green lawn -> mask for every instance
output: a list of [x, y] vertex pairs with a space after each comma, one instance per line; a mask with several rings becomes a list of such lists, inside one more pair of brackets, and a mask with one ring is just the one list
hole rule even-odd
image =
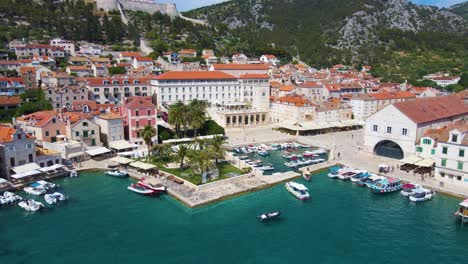
[[[157, 166], [159, 167], [161, 171], [167, 172], [172, 174], [189, 181], [197, 185], [201, 185], [202, 183], [202, 176], [198, 174], [193, 173], [192, 169], [191, 168], [183, 169], [173, 169], [167, 168], [163, 166]], [[242, 174], [241, 170], [234, 166], [226, 162], [223, 162], [218, 164], [219, 174], [220, 174], [218, 180], [229, 178], [228, 174], [233, 173]]]

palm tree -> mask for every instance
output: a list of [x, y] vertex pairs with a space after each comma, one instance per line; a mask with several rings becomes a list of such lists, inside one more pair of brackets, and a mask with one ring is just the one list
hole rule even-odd
[[172, 150], [170, 145], [168, 144], [163, 143], [161, 144], [157, 144], [153, 146], [153, 149], [157, 154], [160, 158], [162, 158], [170, 156]]
[[182, 144], [178, 146], [178, 149], [176, 153], [176, 157], [180, 162], [180, 168], [183, 169], [184, 167], [184, 161], [188, 154], [189, 154], [189, 150], [190, 150], [187, 145], [183, 144]]
[[190, 119], [189, 117], [190, 125], [194, 130], [194, 138], [195, 136], [196, 138], [198, 129], [200, 129], [206, 121], [206, 110], [207, 106], [206, 102], [197, 100], [198, 99], [193, 99], [190, 103], [188, 107], [190, 111], [189, 110]]
[[204, 149], [199, 151], [193, 150], [191, 152], [190, 165], [193, 170], [201, 174], [203, 179], [205, 179], [206, 173], [216, 168], [216, 166], [213, 162], [212, 160], [213, 156], [210, 150], [206, 149]]
[[192, 149], [197, 150], [203, 150], [206, 146], [207, 144], [207, 140], [203, 139], [199, 137], [195, 137], [193, 140], [193, 142], [191, 144]]
[[187, 122], [187, 114], [188, 110], [186, 105], [182, 102], [181, 101], [177, 101], [177, 102], [169, 107], [168, 119], [168, 123], [174, 126], [176, 131], [176, 133], [179, 137], [181, 135], [180, 130], [181, 132], [181, 127], [184, 126], [184, 130], [186, 130]]
[[220, 159], [224, 159], [224, 158], [226, 154], [226, 150], [224, 147], [224, 146], [226, 143], [226, 141], [224, 137], [218, 136], [213, 138], [209, 141], [210, 146], [210, 150], [212, 151], [213, 156], [215, 159], [215, 163], [217, 166], [219, 158]]
[[157, 132], [155, 128], [149, 124], [145, 126], [141, 132], [141, 136], [143, 139], [146, 145], [147, 145], [148, 151], [147, 159], [149, 160], [150, 156], [151, 156], [151, 152], [152, 138], [155, 137]]

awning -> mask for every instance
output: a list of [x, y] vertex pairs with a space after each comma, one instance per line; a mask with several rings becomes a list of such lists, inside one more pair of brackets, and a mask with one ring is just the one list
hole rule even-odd
[[145, 163], [138, 161], [137, 162], [131, 163], [130, 166], [143, 170], [149, 170], [154, 169], [157, 167], [151, 164]]
[[19, 179], [35, 175], [40, 174], [41, 174], [41, 172], [37, 170], [32, 170], [28, 171], [12, 175], [11, 174], [11, 178], [18, 179]]
[[407, 157], [406, 157], [403, 159], [399, 161], [403, 164], [414, 164], [418, 162], [419, 161], [423, 160], [422, 158], [417, 156], [412, 155]]
[[100, 155], [111, 152], [110, 150], [104, 147], [99, 147], [95, 148], [86, 150], [86, 153], [90, 155], [91, 156], [95, 156]]
[[25, 165], [17, 166], [12, 168], [13, 171], [18, 174], [23, 173], [29, 171], [36, 170], [41, 168], [38, 164], [34, 163], [30, 163]]
[[131, 149], [139, 147], [137, 146], [139, 145], [128, 143], [130, 142], [123, 140], [121, 140], [119, 141], [110, 142], [109, 144], [109, 147], [112, 149], [118, 150]]
[[85, 153], [80, 151], [81, 152], [76, 152], [68, 154], [67, 157], [70, 158], [74, 158], [83, 156]]
[[415, 165], [421, 167], [429, 167], [433, 166], [434, 162], [432, 159], [423, 159], [419, 161], [414, 164]]
[[111, 159], [110, 160], [117, 163], [125, 165], [129, 164], [133, 162], [134, 162], [134, 160], [123, 157], [117, 156]]
[[51, 171], [64, 167], [64, 165], [60, 164], [55, 164], [53, 165], [48, 167], [40, 168], [39, 171], [46, 172]]

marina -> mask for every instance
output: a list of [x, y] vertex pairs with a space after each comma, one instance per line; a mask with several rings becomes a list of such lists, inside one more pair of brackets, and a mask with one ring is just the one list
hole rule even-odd
[[[287, 192], [282, 184], [269, 188], [203, 207], [192, 209], [183, 206], [171, 196], [165, 195], [153, 198], [137, 195], [125, 189], [136, 180], [129, 178], [119, 179], [105, 176], [103, 172], [81, 172], [79, 178], [65, 178], [54, 181], [65, 192], [72, 196], [66, 206], [33, 212], [27, 212], [16, 206], [0, 208], [3, 229], [0, 239], [2, 246], [0, 257], [2, 263], [28, 263], [31, 258], [37, 263], [81, 263], [84, 257], [94, 263], [119, 263], [138, 262], [157, 257], [168, 263], [220, 263], [254, 263], [258, 261], [275, 263], [285, 261], [303, 262], [313, 259], [315, 263], [347, 263], [370, 262], [387, 253], [393, 256], [384, 263], [404, 263], [418, 261], [426, 263], [463, 263], [465, 248], [468, 243], [468, 231], [453, 214], [457, 210], [460, 200], [440, 194], [429, 203], [415, 204], [405, 199], [398, 193], [377, 195], [349, 182], [333, 180], [327, 177], [327, 170], [313, 175], [310, 182], [300, 179], [295, 180], [309, 189], [312, 199], [303, 203]], [[281, 212], [281, 216], [271, 221], [259, 222], [255, 217], [274, 210]], [[216, 248], [207, 259], [202, 253], [208, 248]], [[346, 215], [346, 225], [336, 213]], [[307, 243], [295, 238], [307, 236]], [[179, 248], [184, 248], [184, 254], [175, 254]], [[296, 254], [290, 255], [291, 247], [295, 249]], [[368, 246], [374, 250], [362, 252]], [[119, 201], [119, 206], [115, 207], [115, 201]], [[132, 254], [135, 249], [140, 254]], [[25, 236], [29, 239], [17, 239]], [[56, 259], [49, 256], [61, 256]], [[383, 214], [386, 221], [381, 221]], [[225, 246], [219, 247], [220, 241]]]

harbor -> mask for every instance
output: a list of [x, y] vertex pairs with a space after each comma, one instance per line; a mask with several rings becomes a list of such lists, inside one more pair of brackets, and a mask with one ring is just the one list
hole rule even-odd
[[[318, 263], [345, 263], [370, 262], [380, 258], [382, 254], [393, 256], [384, 263], [402, 263], [420, 261], [427, 263], [463, 263], [465, 246], [468, 242], [468, 229], [460, 224], [453, 215], [460, 200], [441, 195], [426, 203], [415, 204], [401, 198], [401, 194], [376, 195], [354, 184], [327, 178], [328, 171], [314, 174], [309, 183], [301, 178], [294, 180], [309, 188], [310, 197], [309, 201], [300, 201], [289, 193], [282, 184], [198, 208], [188, 208], [169, 195], [154, 197], [139, 196], [126, 189], [135, 179], [106, 176], [103, 172], [81, 172], [79, 178], [62, 178], [55, 181], [70, 198], [66, 205], [34, 213], [27, 212], [18, 207], [0, 209], [3, 230], [0, 239], [1, 246], [0, 262], [5, 263], [30, 263], [31, 258], [36, 263], [81, 263], [84, 258], [93, 263], [123, 263], [144, 261], [151, 257], [165, 259], [167, 263], [220, 263], [253, 263], [261, 259], [266, 262], [290, 261], [303, 262], [312, 259]], [[277, 209], [282, 213], [279, 218], [266, 222], [259, 222], [256, 218], [260, 213]], [[211, 248], [216, 248], [207, 259], [203, 252]], [[177, 254], [183, 247], [185, 254]], [[418, 252], [408, 251], [408, 246]], [[296, 254], [289, 254], [292, 247]], [[142, 253], [132, 254], [135, 249]], [[305, 242], [297, 237], [306, 237]]]

